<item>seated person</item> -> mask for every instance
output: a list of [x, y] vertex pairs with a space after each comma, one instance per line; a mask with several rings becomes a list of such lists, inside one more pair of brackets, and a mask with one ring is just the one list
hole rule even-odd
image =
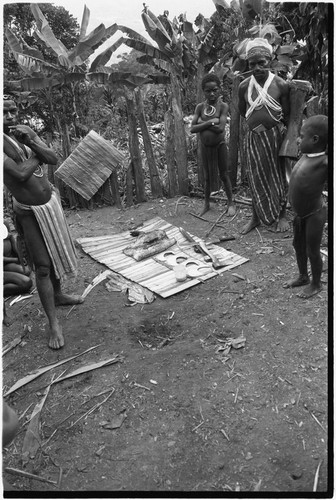
[[4, 225], [3, 229], [4, 233], [3, 238], [3, 289], [4, 297], [23, 294], [29, 292], [32, 286], [32, 281], [29, 276], [31, 272], [29, 268], [20, 264], [15, 237], [10, 232], [10, 228], [8, 222], [4, 221]]

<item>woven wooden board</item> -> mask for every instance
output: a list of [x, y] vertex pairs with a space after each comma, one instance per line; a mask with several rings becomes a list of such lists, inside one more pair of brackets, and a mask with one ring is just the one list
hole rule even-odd
[[[136, 241], [129, 231], [110, 235], [76, 239], [84, 251], [94, 259], [127, 278], [145, 287], [164, 298], [171, 296], [240, 265], [249, 260], [215, 245], [208, 246], [209, 250], [222, 262], [226, 261], [229, 264], [215, 271], [212, 266], [204, 261], [202, 256], [193, 250], [193, 244], [187, 241], [176, 226], [172, 225], [157, 216], [141, 225], [141, 231], [150, 231], [156, 229], [164, 230], [169, 238], [176, 238], [176, 244], [165, 251], [161, 253], [138, 262], [123, 253], [123, 249]], [[177, 282], [173, 268], [181, 259], [188, 270], [189, 277], [183, 282]], [[203, 241], [195, 236], [195, 240]]]
[[124, 161], [124, 157], [112, 144], [101, 137], [95, 131], [90, 131], [88, 135], [81, 141], [77, 147], [71, 154], [55, 172], [55, 175], [85, 199], [89, 201], [92, 197], [110, 176], [114, 169]]

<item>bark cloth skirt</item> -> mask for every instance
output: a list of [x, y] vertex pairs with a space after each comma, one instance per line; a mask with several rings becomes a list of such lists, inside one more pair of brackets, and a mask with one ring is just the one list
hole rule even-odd
[[[67, 275], [72, 274], [76, 274], [77, 268], [77, 257], [75, 248], [68, 227], [59, 197], [58, 191], [53, 186], [50, 200], [46, 204], [40, 205], [24, 205], [13, 198], [13, 207], [15, 215], [15, 223], [20, 239], [23, 239], [23, 230], [19, 216], [25, 214], [29, 211], [33, 213], [37, 221], [45, 243], [49, 255], [52, 262], [56, 278], [61, 279]], [[25, 253], [29, 260], [29, 264], [32, 265], [32, 260], [28, 249]]]
[[278, 124], [271, 129], [258, 132], [248, 131], [247, 136], [247, 175], [254, 208], [259, 218], [264, 224], [269, 225], [279, 220], [279, 215], [283, 207], [286, 206], [288, 185], [286, 179], [285, 170], [280, 163], [279, 152], [286, 130], [283, 124]]

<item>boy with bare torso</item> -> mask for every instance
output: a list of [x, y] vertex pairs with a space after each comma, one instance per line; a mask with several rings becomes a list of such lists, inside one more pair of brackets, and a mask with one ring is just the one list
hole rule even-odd
[[227, 147], [225, 141], [224, 131], [227, 120], [229, 106], [220, 99], [220, 80], [216, 75], [211, 73], [206, 75], [202, 81], [202, 87], [206, 100], [196, 106], [195, 112], [191, 124], [191, 133], [200, 133], [202, 159], [204, 174], [204, 190], [205, 200], [204, 207], [200, 215], [202, 215], [210, 209], [210, 170], [217, 166], [221, 180], [222, 180], [228, 201], [228, 206], [227, 215], [231, 216], [235, 214], [235, 206], [232, 199], [232, 188], [229, 175]]
[[[326, 208], [323, 203], [322, 190], [327, 179], [328, 159], [326, 152], [328, 135], [328, 117], [323, 115], [315, 115], [304, 121], [298, 141], [302, 156], [293, 168], [289, 183], [289, 200], [296, 215], [293, 224], [294, 237], [293, 241], [299, 272], [299, 277], [292, 281], [285, 283], [285, 288], [307, 285], [298, 296], [308, 298], [318, 293], [321, 289], [322, 260], [320, 250], [323, 228], [326, 221]], [[311, 265], [312, 281], [309, 280], [307, 266], [309, 260]]]
[[50, 348], [59, 349], [65, 344], [61, 326], [56, 315], [55, 306], [60, 305], [81, 304], [84, 300], [79, 296], [74, 296], [63, 293], [61, 289], [61, 279], [64, 274], [72, 272], [76, 269], [76, 256], [63, 213], [56, 191], [50, 183], [41, 165], [44, 163], [57, 164], [57, 158], [54, 152], [46, 146], [33, 130], [29, 126], [18, 124], [18, 110], [14, 101], [3, 99], [3, 146], [4, 150], [3, 163], [4, 183], [13, 196], [13, 206], [18, 232], [22, 234], [30, 258], [34, 267], [36, 280], [36, 285], [41, 302], [49, 321], [50, 330], [48, 343]]

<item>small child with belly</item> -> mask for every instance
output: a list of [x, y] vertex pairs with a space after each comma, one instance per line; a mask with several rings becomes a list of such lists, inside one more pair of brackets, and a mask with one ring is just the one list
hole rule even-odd
[[[302, 156], [293, 168], [289, 183], [289, 199], [295, 215], [293, 226], [294, 237], [293, 241], [299, 272], [299, 276], [295, 279], [284, 284], [285, 288], [308, 285], [297, 295], [302, 298], [308, 298], [318, 293], [321, 289], [322, 259], [320, 253], [320, 248], [324, 225], [327, 218], [327, 212], [322, 197], [323, 186], [327, 180], [328, 164], [328, 158], [326, 153], [328, 138], [328, 117], [323, 115], [314, 115], [303, 122], [298, 142]], [[308, 258], [311, 266], [312, 281], [310, 281], [308, 274]]]

